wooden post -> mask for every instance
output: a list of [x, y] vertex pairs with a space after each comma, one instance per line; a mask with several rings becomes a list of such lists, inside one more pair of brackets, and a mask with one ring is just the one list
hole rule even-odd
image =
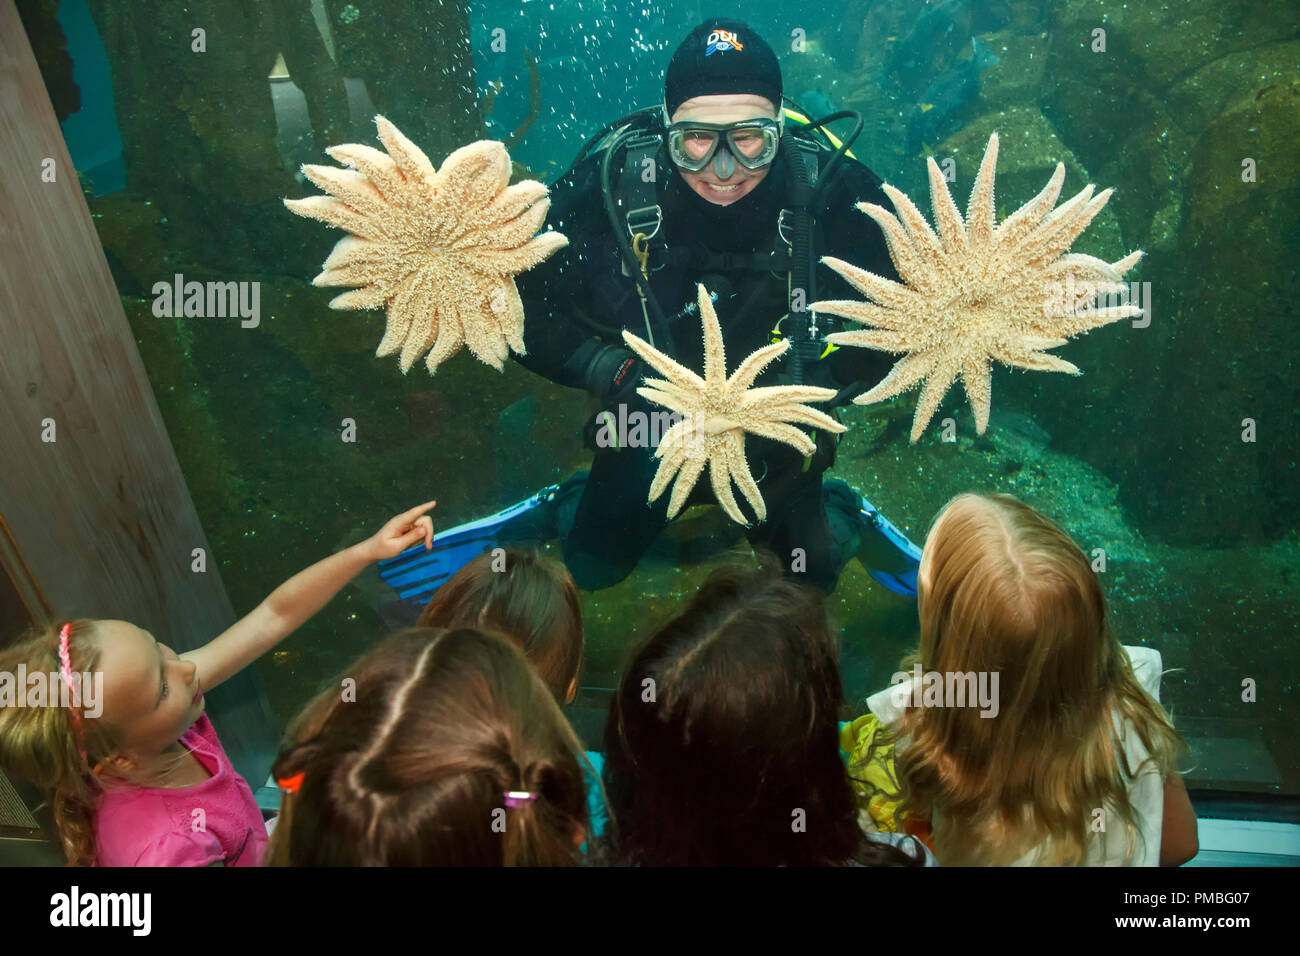
[[[233, 623], [235, 617], [159, 412], [38, 67], [12, 0], [0, 0], [0, 512], [13, 539], [0, 552], [11, 580], [35, 585], [58, 620], [81, 616], [125, 620], [145, 628], [178, 652], [202, 645]], [[255, 790], [264, 783], [278, 738], [256, 670], [248, 668], [208, 696], [210, 715], [234, 764]], [[191, 571], [192, 552], [201, 547], [208, 558], [205, 574]]]

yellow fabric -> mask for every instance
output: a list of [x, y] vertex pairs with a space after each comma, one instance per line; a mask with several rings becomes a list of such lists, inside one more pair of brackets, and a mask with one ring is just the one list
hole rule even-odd
[[[847, 757], [848, 774], [855, 791], [861, 816], [864, 812], [878, 832], [903, 832], [904, 815], [897, 814], [902, 794], [895, 772], [894, 742], [884, 739], [884, 726], [874, 714], [867, 714], [842, 727], [840, 735], [840, 748]], [[867, 827], [868, 821], [863, 819], [862, 823]]]

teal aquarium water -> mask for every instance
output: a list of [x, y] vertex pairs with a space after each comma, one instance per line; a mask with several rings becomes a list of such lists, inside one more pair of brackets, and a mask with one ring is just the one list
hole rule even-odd
[[[850, 109], [863, 119], [851, 153], [931, 215], [926, 157], [934, 156], [962, 212], [992, 133], [1000, 137], [994, 200], [999, 221], [1033, 198], [1064, 163], [1064, 199], [1092, 183], [1115, 193], [1072, 250], [1112, 262], [1141, 249], [1142, 260], [1124, 276], [1128, 300], [1144, 312], [1082, 335], [1054, 352], [1084, 372], [1079, 376], [993, 368], [990, 423], [981, 435], [963, 389], [949, 389], [917, 442], [908, 441], [918, 392], [843, 410], [844, 434], [833, 470], [919, 544], [940, 507], [960, 491], [1008, 492], [1050, 515], [1093, 557], [1120, 640], [1159, 649], [1166, 667], [1161, 700], [1190, 744], [1191, 788], [1295, 794], [1300, 785], [1297, 601], [1300, 442], [1296, 264], [1300, 259], [1300, 10], [1292, 0], [1194, 0], [1172, 3], [855, 0], [837, 5], [746, 3], [743, 15], [777, 51], [787, 103], [812, 117]], [[438, 165], [454, 149], [484, 138], [506, 143], [516, 178], [556, 183], [593, 133], [637, 109], [661, 103], [671, 51], [709, 11], [693, 1], [646, 4], [281, 0], [260, 4], [25, 0], [19, 3], [166, 424], [235, 608], [243, 614], [302, 566], [373, 533], [390, 515], [434, 497], [439, 530], [492, 513], [591, 464], [582, 428], [599, 406], [584, 390], [557, 385], [509, 360], [500, 372], [462, 350], [431, 374], [374, 355], [386, 329], [384, 311], [331, 310], [335, 290], [311, 285], [341, 232], [290, 214], [281, 200], [320, 194], [298, 169], [341, 142], [379, 146], [373, 116], [383, 114]], [[753, 560], [716, 508], [691, 509], [626, 579], [583, 595], [588, 647], [574, 721], [592, 742], [627, 653], [723, 560]], [[369, 572], [260, 664], [276, 718], [286, 722], [323, 682], [385, 633], [393, 592]], [[840, 627], [848, 717], [917, 643], [916, 602], [887, 591], [851, 561], [828, 600]], [[157, 286], [182, 281], [257, 283], [245, 316], [171, 317], [159, 314]], [[685, 543], [704, 534], [723, 542], [687, 561]]]

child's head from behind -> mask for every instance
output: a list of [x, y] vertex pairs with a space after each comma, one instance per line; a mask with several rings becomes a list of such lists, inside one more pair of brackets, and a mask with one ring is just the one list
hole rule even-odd
[[66, 856], [74, 863], [89, 863], [94, 856], [93, 811], [101, 775], [143, 784], [151, 782], [140, 775], [157, 770], [160, 755], [173, 746], [204, 709], [195, 668], [142, 629], [123, 621], [78, 619], [66, 623], [66, 667], [60, 653], [64, 621], [36, 628], [0, 654], [0, 671], [16, 674], [21, 664], [30, 674], [57, 675], [50, 692], [61, 694], [69, 675], [77, 687], [79, 706], [4, 707], [0, 712], [0, 758], [8, 771], [54, 791], [55, 819]]
[[583, 653], [583, 629], [578, 593], [572, 578], [563, 564], [534, 550], [511, 547], [481, 554], [466, 564], [434, 593], [417, 622], [419, 626], [487, 628], [498, 631], [516, 640], [558, 702], [566, 703], [574, 696]]
[[[291, 736], [297, 742], [279, 756], [273, 772], [280, 781], [300, 776], [295, 794], [285, 797], [282, 817], [273, 836], [267, 862], [293, 865], [557, 865], [573, 862], [587, 825], [584, 780], [579, 763], [581, 748], [551, 695], [512, 642], [500, 635], [467, 629], [412, 628], [389, 637], [342, 675], [354, 683], [328, 690], [303, 712]], [[526, 793], [532, 796], [508, 798], [507, 793]]]
[[[640, 647], [624, 675], [607, 723], [605, 778], [613, 815], [621, 831], [621, 852], [632, 862], [654, 865], [720, 865], [821, 864], [847, 861], [860, 849], [854, 802], [837, 747], [837, 711], [841, 690], [835, 643], [820, 596], [769, 572], [726, 569], [714, 573], [682, 612]], [[806, 815], [806, 833], [798, 826], [799, 813]]]
[[919, 575], [920, 656], [925, 671], [999, 671], [1004, 692], [1010, 686], [1027, 688], [1042, 706], [1066, 699], [1086, 705], [1103, 688], [1103, 679], [1120, 649], [1108, 636], [1104, 598], [1096, 576], [1078, 545], [1046, 516], [1010, 496], [963, 494], [951, 500], [936, 518], [925, 543]]
[[904, 720], [909, 742], [897, 760], [909, 810], [935, 819], [935, 851], [943, 863], [1005, 863], [1051, 841], [1049, 864], [1082, 861], [1096, 807], [1112, 807], [1131, 832], [1133, 819], [1114, 736], [1113, 714], [1131, 719], [1162, 771], [1171, 771], [1177, 739], [1165, 713], [1138, 685], [1125, 652], [1110, 631], [1102, 588], [1082, 549], [1050, 519], [1011, 496], [964, 494], [952, 499], [937, 517], [926, 540], [918, 578], [921, 669], [943, 675], [983, 675], [988, 687], [997, 674], [995, 715], [973, 700], [966, 706], [912, 707]]

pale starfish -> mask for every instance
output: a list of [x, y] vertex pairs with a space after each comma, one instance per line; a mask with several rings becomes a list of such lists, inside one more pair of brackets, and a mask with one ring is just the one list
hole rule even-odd
[[863, 202], [856, 206], [878, 222], [903, 285], [829, 256], [821, 259], [871, 301], [816, 301], [808, 308], [848, 317], [873, 329], [829, 334], [826, 341], [905, 354], [878, 385], [854, 400], [858, 405], [876, 402], [898, 394], [925, 380], [915, 413], [910, 441], [920, 437], [952, 383], [960, 374], [981, 435], [986, 430], [991, 406], [991, 359], [1023, 369], [1081, 374], [1076, 366], [1044, 351], [1063, 344], [1070, 337], [1143, 312], [1130, 304], [1096, 307], [1096, 297], [1122, 294], [1127, 286], [1119, 280], [1143, 255], [1140, 250], [1112, 264], [1085, 254], [1064, 254], [1114, 192], [1108, 188], [1094, 198], [1091, 184], [1060, 207], [1055, 207], [1066, 171], [1060, 162], [1043, 192], [997, 225], [993, 185], [999, 138], [992, 134], [971, 193], [966, 219], [962, 219], [934, 158], [927, 159], [936, 233], [907, 196], [887, 183], [882, 188], [893, 202], [898, 218], [880, 206]]
[[668, 380], [650, 379], [636, 391], [644, 397], [683, 416], [664, 433], [655, 454], [661, 461], [649, 490], [648, 501], [656, 501], [676, 475], [667, 513], [670, 520], [681, 511], [706, 464], [717, 502], [734, 521], [747, 525], [730, 486], [733, 478], [761, 522], [766, 518], [766, 507], [744, 453], [745, 432], [787, 443], [809, 457], [815, 450], [815, 442], [791, 423], [799, 423], [834, 433], [845, 432], [845, 427], [828, 415], [801, 403], [827, 401], [837, 393], [832, 389], [803, 386], [749, 387], [761, 371], [790, 347], [788, 340], [757, 349], [727, 379], [723, 341], [717, 316], [704, 285], [698, 285], [698, 299], [704, 334], [704, 378], [699, 376], [626, 330], [622, 334], [627, 345]]
[[303, 175], [331, 195], [284, 201], [289, 210], [353, 233], [338, 242], [313, 284], [317, 286], [360, 286], [331, 300], [334, 309], [387, 308], [387, 329], [376, 353], [379, 358], [400, 352], [399, 365], [404, 374], [425, 351], [430, 374], [464, 345], [482, 361], [501, 371], [509, 349], [524, 355], [523, 309], [513, 276], [540, 263], [568, 242], [564, 236], [552, 230], [538, 235], [549, 207], [546, 186], [530, 179], [507, 187], [512, 167], [503, 143], [482, 140], [453, 151], [436, 171], [424, 153], [382, 116], [374, 117], [386, 154], [366, 145], [346, 144], [330, 148], [326, 153], [349, 169], [304, 164]]

